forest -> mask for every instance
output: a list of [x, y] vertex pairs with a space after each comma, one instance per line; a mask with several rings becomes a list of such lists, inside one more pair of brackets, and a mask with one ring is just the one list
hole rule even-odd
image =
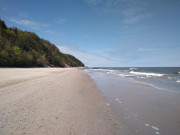
[[60, 51], [55, 45], [46, 40], [40, 38], [39, 36], [32, 32], [23, 31], [15, 27], [11, 28], [8, 27], [3, 20], [0, 19], [0, 67], [83, 67], [84, 65], [82, 62], [73, 56], [69, 54], [65, 54]]

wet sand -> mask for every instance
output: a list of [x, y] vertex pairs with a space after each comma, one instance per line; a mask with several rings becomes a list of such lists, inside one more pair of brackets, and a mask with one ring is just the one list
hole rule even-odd
[[128, 132], [121, 121], [119, 116], [118, 116], [113, 112], [106, 99], [96, 87], [95, 83], [88, 76], [78, 69], [73, 69], [69, 68], [65, 69], [57, 68], [10, 68], [1, 68], [0, 71], [0, 135], [55, 135], [59, 134], [64, 135], [105, 135], [124, 134], [128, 134]]
[[96, 82], [97, 86], [106, 97], [107, 97], [109, 105], [118, 113], [124, 123], [125, 123], [129, 130], [131, 135], [159, 135], [157, 134], [166, 135], [180, 135], [180, 94], [175, 92], [166, 91], [155, 88], [145, 84], [137, 83], [131, 80], [117, 76], [115, 76], [102, 72], [97, 72], [96, 71], [88, 73], [95, 82]]

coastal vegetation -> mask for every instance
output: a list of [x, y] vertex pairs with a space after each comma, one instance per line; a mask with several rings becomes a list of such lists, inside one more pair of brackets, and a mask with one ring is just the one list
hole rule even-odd
[[12, 28], [7, 27], [4, 21], [0, 19], [0, 67], [48, 67], [46, 66], [55, 67], [81, 67], [85, 65], [79, 60], [73, 56], [69, 54], [65, 54], [60, 51], [55, 45], [46, 40], [40, 38], [39, 36], [32, 32], [23, 31], [19, 29], [14, 27]]

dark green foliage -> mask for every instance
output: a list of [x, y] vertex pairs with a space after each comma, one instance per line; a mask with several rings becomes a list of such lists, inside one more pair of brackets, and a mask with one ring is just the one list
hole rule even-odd
[[84, 64], [73, 56], [68, 54], [64, 54], [61, 52], [59, 50], [56, 46], [52, 44], [48, 41], [39, 38], [35, 33], [22, 31], [16, 28], [8, 28], [4, 22], [0, 18], [0, 67], [34, 67], [38, 66], [42, 67], [47, 66], [64, 67], [67, 65], [71, 67], [84, 66]]

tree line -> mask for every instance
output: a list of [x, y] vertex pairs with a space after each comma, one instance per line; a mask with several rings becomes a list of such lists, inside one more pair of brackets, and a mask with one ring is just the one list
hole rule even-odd
[[32, 32], [23, 31], [19, 29], [14, 27], [12, 28], [7, 27], [4, 21], [0, 19], [0, 67], [43, 67], [47, 66], [54, 67], [63, 67], [67, 66], [74, 67], [81, 67], [85, 65], [79, 60], [73, 56], [69, 54], [65, 54], [59, 51], [59, 49], [53, 44], [46, 40], [42, 39], [34, 33]]

